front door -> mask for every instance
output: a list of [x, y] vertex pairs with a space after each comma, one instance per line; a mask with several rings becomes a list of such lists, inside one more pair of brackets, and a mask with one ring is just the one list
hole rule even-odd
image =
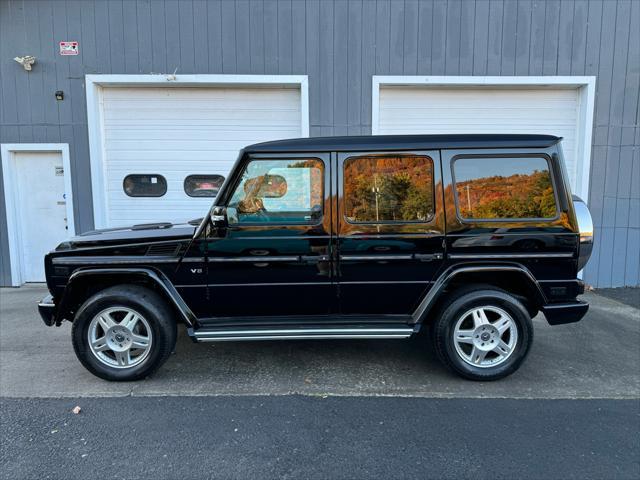
[[45, 282], [44, 255], [62, 242], [68, 239], [67, 216], [64, 175], [69, 173], [64, 171], [62, 157], [59, 152], [15, 152], [13, 157], [15, 169], [14, 190], [15, 217], [19, 241], [19, 258], [14, 260], [19, 262], [22, 282]]
[[229, 224], [225, 234], [217, 238], [210, 239], [208, 246], [208, 277], [212, 317], [245, 316], [250, 317], [290, 316], [297, 322], [302, 315], [326, 315], [336, 311], [336, 287], [334, 282], [331, 257], [332, 253], [330, 158], [329, 154], [305, 154], [301, 155], [256, 155], [244, 158], [240, 168], [242, 173], [234, 185], [230, 185], [222, 202], [226, 206]]
[[430, 287], [435, 274], [443, 264], [444, 216], [442, 205], [442, 188], [439, 151], [386, 153], [372, 152], [339, 154], [337, 158], [337, 171], [338, 211], [337, 218], [338, 240], [337, 244], [339, 293], [339, 309], [342, 314], [374, 314], [403, 315], [411, 314]]

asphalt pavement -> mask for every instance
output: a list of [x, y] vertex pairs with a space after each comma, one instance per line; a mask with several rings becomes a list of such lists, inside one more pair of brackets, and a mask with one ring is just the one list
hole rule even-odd
[[312, 397], [306, 396], [235, 397], [94, 398], [83, 400], [80, 415], [71, 413], [75, 400], [7, 399], [1, 402], [1, 478], [156, 479], [196, 479], [201, 478], [248, 479], [436, 478], [441, 479], [636, 479], [640, 476], [638, 424], [639, 412], [638, 400], [547, 400]]
[[489, 383], [469, 382], [456, 377], [441, 366], [423, 340], [318, 341], [193, 344], [182, 332], [175, 353], [157, 373], [142, 382], [110, 383], [92, 376], [77, 362], [70, 342], [70, 324], [57, 328], [46, 327], [37, 316], [36, 303], [45, 293], [43, 286], [28, 286], [17, 289], [0, 289], [0, 479], [175, 478], [427, 478], [640, 479], [640, 310], [609, 296], [586, 294], [592, 309], [579, 324], [549, 327], [542, 317], [534, 318], [535, 338], [531, 354], [521, 369], [507, 379]]

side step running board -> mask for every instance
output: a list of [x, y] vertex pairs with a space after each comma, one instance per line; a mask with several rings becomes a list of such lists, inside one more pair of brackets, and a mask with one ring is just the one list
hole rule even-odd
[[260, 329], [246, 330], [214, 329], [210, 328], [188, 329], [189, 336], [197, 342], [237, 341], [311, 339], [357, 339], [378, 338], [382, 339], [399, 338], [407, 338], [414, 333], [414, 329], [410, 327], [376, 328], [306, 328], [284, 329]]

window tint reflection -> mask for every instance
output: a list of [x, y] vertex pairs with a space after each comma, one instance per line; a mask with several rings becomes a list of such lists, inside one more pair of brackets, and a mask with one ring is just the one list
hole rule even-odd
[[428, 220], [434, 213], [433, 175], [433, 162], [428, 156], [396, 156], [371, 156], [353, 157], [346, 160], [344, 167], [344, 187], [345, 213], [347, 220], [353, 223], [406, 222], [420, 222]]
[[543, 158], [527, 157], [514, 158], [459, 158], [452, 162], [460, 217], [467, 219], [521, 219], [554, 218], [558, 215], [548, 161]]
[[316, 223], [322, 218], [323, 204], [323, 162], [317, 159], [297, 159], [293, 160], [254, 160], [247, 165], [228, 205], [229, 223], [263, 222], [278, 223]]

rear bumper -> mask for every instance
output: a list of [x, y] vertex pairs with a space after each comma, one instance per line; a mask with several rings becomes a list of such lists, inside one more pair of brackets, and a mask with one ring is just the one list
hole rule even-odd
[[38, 309], [41, 317], [44, 322], [47, 326], [53, 326], [55, 322], [54, 313], [55, 315], [56, 306], [53, 299], [52, 295], [48, 295], [38, 303]]
[[588, 311], [589, 307], [588, 303], [580, 301], [575, 301], [575, 302], [556, 304], [549, 304], [542, 307], [541, 309], [550, 325], [557, 325], [577, 322], [581, 320]]

